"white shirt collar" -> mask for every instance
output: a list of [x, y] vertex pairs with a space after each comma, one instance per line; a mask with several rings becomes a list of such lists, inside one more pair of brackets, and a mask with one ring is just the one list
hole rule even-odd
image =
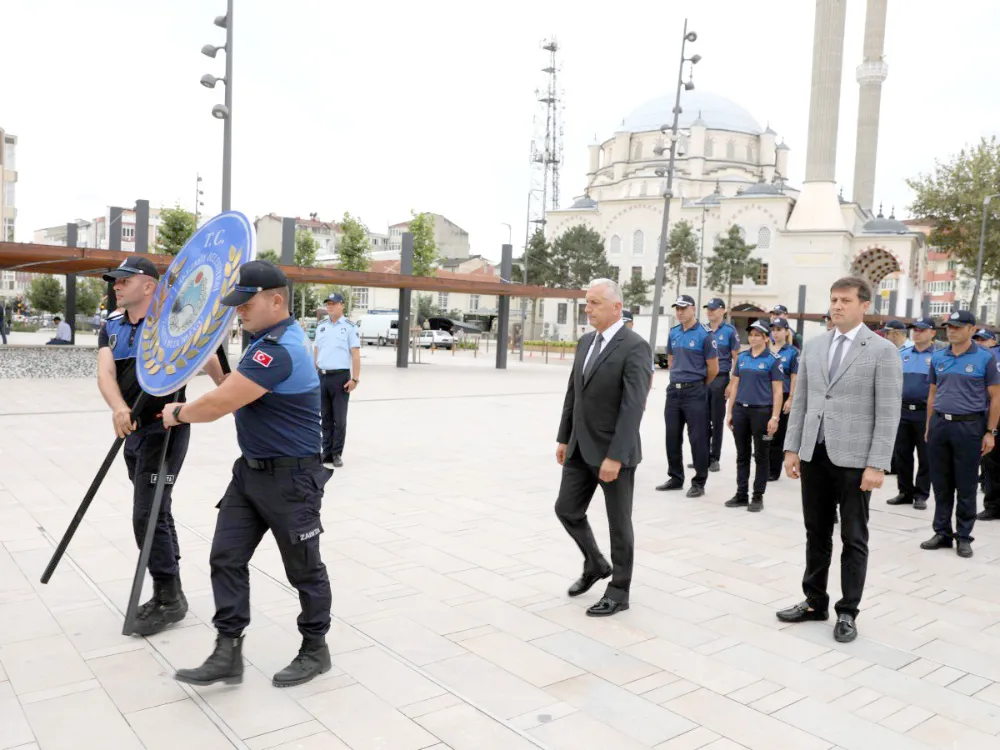
[[853, 342], [858, 333], [864, 325], [863, 322], [853, 329], [843, 334], [840, 333], [839, 329], [834, 329], [834, 340], [841, 335], [845, 336], [849, 344]]
[[[624, 325], [624, 319], [620, 319], [607, 328], [601, 335], [605, 344], [609, 343], [611, 340]], [[595, 335], [595, 343], [597, 337]]]

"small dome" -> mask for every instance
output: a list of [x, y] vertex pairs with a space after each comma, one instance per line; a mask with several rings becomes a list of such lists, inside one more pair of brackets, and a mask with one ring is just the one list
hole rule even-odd
[[870, 234], [904, 234], [910, 232], [909, 228], [904, 224], [894, 218], [886, 218], [881, 215], [866, 222], [863, 226], [863, 232]]
[[781, 143], [777, 145], [776, 149], [779, 150], [790, 150], [790, 148], [782, 139]]
[[578, 210], [583, 209], [596, 209], [598, 206], [597, 202], [588, 196], [584, 195], [576, 200], [569, 208]]

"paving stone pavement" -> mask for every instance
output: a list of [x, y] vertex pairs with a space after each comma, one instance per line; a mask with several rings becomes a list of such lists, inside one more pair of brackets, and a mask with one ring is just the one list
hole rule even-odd
[[[122, 637], [122, 616], [137, 556], [131, 531], [129, 486], [121, 459], [114, 466], [52, 582], [43, 587], [38, 578], [114, 436], [94, 383], [83, 381], [5, 381], [0, 396], [0, 750], [105, 748], [435, 750], [654, 748], [661, 750], [899, 750], [1000, 748], [1000, 524], [978, 523], [974, 559], [917, 549], [930, 532], [930, 512], [888, 507], [895, 480], [872, 497], [870, 568], [856, 643], [836, 644], [829, 622], [787, 626], [776, 621], [773, 610], [799, 600], [805, 546], [797, 484], [785, 478], [769, 486], [763, 514], [723, 508], [734, 489], [734, 449], [724, 446], [722, 473], [710, 475], [706, 497], [694, 500], [652, 490], [665, 476], [663, 405], [667, 373], [658, 372], [642, 430], [646, 459], [637, 472], [635, 507], [636, 565], [630, 610], [607, 620], [583, 616], [599, 590], [571, 601], [564, 590], [580, 571], [579, 554], [552, 514], [560, 472], [554, 460], [554, 438], [567, 376], [566, 363], [511, 362], [508, 372], [494, 370], [492, 358], [437, 354], [404, 372], [391, 368], [392, 352], [367, 349], [361, 386], [352, 399], [345, 462], [326, 488], [322, 548], [334, 586], [333, 670], [309, 685], [278, 691], [269, 679], [297, 650], [297, 599], [284, 578], [275, 543], [267, 537], [252, 563], [253, 622], [246, 635], [247, 680], [239, 687], [190, 688], [171, 680], [174, 668], [199, 664], [213, 646], [208, 552], [217, 503], [237, 453], [232, 419], [196, 428], [174, 500], [190, 614], [183, 623], [150, 639]], [[597, 537], [607, 551], [606, 517], [599, 496], [591, 514]], [[189, 388], [194, 396], [208, 387], [202, 377]], [[830, 590], [840, 590], [835, 566]]]

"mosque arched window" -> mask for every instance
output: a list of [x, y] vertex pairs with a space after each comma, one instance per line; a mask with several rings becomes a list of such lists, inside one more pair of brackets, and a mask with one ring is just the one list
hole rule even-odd
[[714, 138], [707, 138], [705, 145], [705, 158], [714, 158]]
[[726, 158], [729, 160], [735, 160], [735, 150], [736, 146], [735, 141], [731, 139], [727, 142], [726, 151]]
[[741, 241], [745, 242], [746, 240], [746, 231], [744, 227], [740, 226], [738, 226], [738, 235]]
[[621, 250], [621, 239], [619, 235], [615, 235], [611, 238], [609, 250], [610, 254], [620, 254]]
[[758, 232], [757, 241], [757, 249], [769, 249], [771, 237], [770, 229], [766, 227], [761, 227]]
[[637, 161], [643, 159], [643, 147], [642, 142], [637, 142], [634, 147], [634, 151], [633, 160]]
[[632, 251], [634, 255], [642, 255], [644, 250], [644, 236], [642, 230], [636, 230], [633, 235], [632, 242]]

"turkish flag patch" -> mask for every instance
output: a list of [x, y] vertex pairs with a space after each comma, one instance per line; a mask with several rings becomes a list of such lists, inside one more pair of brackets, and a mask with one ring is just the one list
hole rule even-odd
[[262, 351], [257, 350], [254, 354], [252, 358], [253, 361], [259, 364], [263, 367], [269, 367], [273, 360], [273, 357], [269, 355]]

